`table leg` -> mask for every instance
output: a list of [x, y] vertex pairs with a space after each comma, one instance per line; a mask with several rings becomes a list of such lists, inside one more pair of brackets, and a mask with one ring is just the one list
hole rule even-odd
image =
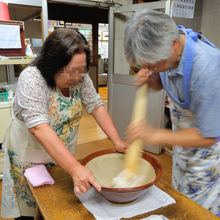
[[44, 220], [44, 219], [39, 209], [40, 208], [37, 208], [37, 212], [35, 217], [34, 220]]

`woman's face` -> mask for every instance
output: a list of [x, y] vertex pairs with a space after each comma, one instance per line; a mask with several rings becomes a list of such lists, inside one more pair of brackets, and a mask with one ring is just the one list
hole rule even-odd
[[78, 53], [80, 54], [75, 54], [70, 61], [64, 68], [63, 70], [55, 75], [55, 82], [56, 86], [62, 89], [68, 88], [80, 81], [84, 75], [87, 71], [86, 66], [86, 54], [84, 53]]

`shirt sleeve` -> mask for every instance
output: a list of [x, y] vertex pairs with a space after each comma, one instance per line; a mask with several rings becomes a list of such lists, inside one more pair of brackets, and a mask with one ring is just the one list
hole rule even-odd
[[85, 106], [87, 112], [90, 113], [97, 107], [104, 104], [100, 96], [96, 91], [96, 90], [93, 85], [93, 83], [91, 79], [88, 74], [85, 74], [83, 84], [82, 82], [81, 91], [81, 96], [82, 102]]
[[49, 123], [49, 89], [44, 79], [36, 67], [27, 67], [20, 75], [17, 86], [15, 99], [14, 104], [14, 113], [16, 117], [23, 121], [28, 129], [42, 123]]
[[[191, 109], [195, 116], [195, 121], [194, 121], [196, 128], [197, 126], [201, 133], [204, 137], [213, 137], [215, 138], [220, 137], [220, 116], [219, 112], [220, 106], [220, 73], [219, 68], [220, 64], [220, 52], [218, 52], [219, 55], [206, 57], [206, 61], [201, 62], [197, 62], [194, 67], [194, 72], [198, 74], [192, 74], [191, 83], [191, 104], [192, 102]], [[203, 60], [201, 57], [197, 59]], [[203, 56], [203, 54], [200, 55]]]

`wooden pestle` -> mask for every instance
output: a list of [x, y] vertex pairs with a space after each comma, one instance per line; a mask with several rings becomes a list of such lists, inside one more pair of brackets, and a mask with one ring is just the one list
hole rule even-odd
[[[125, 156], [124, 169], [135, 175], [137, 174], [138, 170], [138, 164], [140, 157], [141, 150], [143, 146], [143, 141], [139, 139], [135, 140], [128, 146]], [[135, 100], [132, 114], [131, 123], [134, 123], [145, 119], [146, 118], [147, 108], [147, 85], [145, 84], [141, 86], [137, 91]]]

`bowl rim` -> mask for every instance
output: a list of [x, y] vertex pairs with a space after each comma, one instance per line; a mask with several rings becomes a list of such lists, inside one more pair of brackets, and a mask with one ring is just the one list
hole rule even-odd
[[[158, 160], [153, 157], [145, 152], [143, 150], [142, 152], [142, 158], [148, 161], [153, 161], [153, 164], [151, 163], [155, 170], [159, 170], [156, 175], [156, 178], [151, 182], [137, 187], [119, 188], [107, 187], [101, 186], [101, 190], [112, 192], [118, 191], [117, 192], [117, 193], [121, 193], [133, 191], [140, 191], [156, 183], [160, 178], [162, 174], [162, 167], [158, 161]], [[108, 154], [115, 154], [113, 153], [121, 154], [125, 154], [112, 149], [109, 149], [105, 150], [101, 150], [90, 154], [83, 159], [82, 158], [81, 164], [85, 166], [86, 166], [87, 163], [93, 159], [99, 156], [102, 156]]]

